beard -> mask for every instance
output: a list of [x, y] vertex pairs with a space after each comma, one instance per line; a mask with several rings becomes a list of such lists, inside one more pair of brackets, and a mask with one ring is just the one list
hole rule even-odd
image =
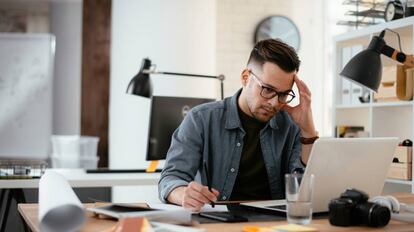
[[254, 90], [249, 89], [246, 97], [246, 101], [249, 112], [250, 110], [250, 115], [257, 120], [265, 123], [271, 120], [271, 119], [280, 109], [277, 107], [273, 107], [269, 104], [266, 104], [260, 100], [262, 98], [260, 97], [252, 97], [258, 94], [256, 94], [252, 92]]
[[260, 106], [251, 111], [252, 117], [261, 122], [268, 122], [278, 111], [278, 110], [273, 108], [264, 106]]

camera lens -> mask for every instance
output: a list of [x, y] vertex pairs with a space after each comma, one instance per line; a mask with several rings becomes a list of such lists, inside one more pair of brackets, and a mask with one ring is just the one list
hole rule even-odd
[[371, 227], [382, 227], [388, 224], [389, 221], [391, 216], [390, 210], [386, 207], [370, 202], [367, 202], [362, 204], [358, 204], [356, 208], [356, 213], [354, 219], [354, 221], [358, 224], [362, 224], [367, 225]]
[[375, 204], [373, 207], [373, 209], [371, 215], [370, 226], [377, 227], [383, 227], [387, 225], [390, 219], [391, 215], [390, 210], [386, 207]]

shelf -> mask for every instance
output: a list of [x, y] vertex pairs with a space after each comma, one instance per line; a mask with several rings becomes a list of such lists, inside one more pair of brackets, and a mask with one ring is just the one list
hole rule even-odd
[[[366, 42], [361, 44], [368, 44], [371, 39], [372, 34], [377, 34], [386, 28], [388, 28], [398, 32], [402, 38], [403, 37], [407, 36], [411, 38], [412, 34], [414, 21], [414, 17], [409, 17], [401, 19], [395, 20], [388, 22], [382, 23], [364, 28], [347, 32], [343, 34], [338, 35], [334, 37], [334, 42], [338, 45], [342, 47], [346, 46], [350, 44], [360, 44], [364, 41]], [[386, 33], [391, 35], [394, 42], [395, 37], [390, 33]], [[386, 38], [387, 42], [392, 41], [387, 39]]]
[[358, 24], [356, 21], [352, 21], [348, 20], [348, 21], [343, 20], [339, 20], [337, 23], [337, 25], [352, 26], [357, 26], [355, 25], [362, 26], [366, 26], [375, 25], [379, 23], [381, 22], [374, 23], [374, 22], [358, 21]]
[[385, 8], [386, 4], [387, 3], [381, 2], [377, 2], [358, 0], [346, 0], [341, 4], [346, 5], [354, 5], [358, 4], [359, 6], [368, 7], [380, 7]]
[[[344, 15], [353, 16], [358, 16], [365, 17], [378, 18], [383, 19], [384, 17], [384, 11], [380, 10], [372, 9], [371, 7], [371, 9], [359, 11], [349, 11]], [[381, 22], [376, 22], [379, 23]]]
[[[391, 137], [408, 138], [412, 140], [414, 137], [414, 100], [406, 101], [400, 101], [376, 102], [374, 96], [374, 92], [369, 94], [370, 98], [370, 102], [358, 104], [355, 94], [365, 96], [366, 92], [355, 89], [347, 82], [344, 82], [339, 73], [346, 63], [362, 49], [367, 47], [373, 36], [378, 36], [383, 30], [387, 28], [397, 32], [400, 36], [402, 50], [407, 54], [414, 54], [414, 16], [362, 28], [344, 33], [333, 38], [334, 46], [333, 52], [334, 56], [332, 72], [333, 83], [332, 130], [332, 135], [335, 135], [337, 126], [363, 126], [365, 131], [369, 132], [370, 137]], [[389, 178], [385, 180], [386, 186], [386, 192], [407, 191], [414, 193], [414, 180], [402, 180]], [[400, 49], [398, 37], [393, 33], [387, 32], [384, 37], [387, 45], [395, 49]], [[399, 63], [381, 54], [381, 62], [383, 67], [390, 66], [394, 66]], [[364, 9], [348, 13], [356, 16], [365, 14], [366, 15], [373, 13], [379, 16], [381, 12]], [[368, 0], [343, 0], [348, 3], [359, 2], [368, 2]], [[343, 95], [344, 90], [348, 90], [347, 95]]]
[[400, 101], [396, 102], [378, 102], [372, 103], [372, 106], [375, 107], [392, 107], [407, 106], [411, 106], [413, 105], [413, 101]]
[[412, 181], [410, 180], [406, 180], [390, 179], [386, 179], [385, 183], [386, 182], [387, 183], [398, 184], [407, 185], [411, 185], [412, 183]]
[[358, 104], [350, 105], [352, 104], [346, 105], [337, 105], [336, 108], [339, 109], [352, 109], [363, 108], [367, 108], [371, 105], [368, 103], [364, 103], [366, 104]]
[[370, 104], [369, 103], [350, 105], [352, 104], [342, 105], [337, 105], [336, 108], [339, 109], [349, 109], [366, 108], [370, 107], [372, 104], [372, 107], [376, 108], [383, 107], [403, 107], [407, 106], [408, 107], [413, 106], [413, 101], [400, 101], [396, 102], [377, 102]]

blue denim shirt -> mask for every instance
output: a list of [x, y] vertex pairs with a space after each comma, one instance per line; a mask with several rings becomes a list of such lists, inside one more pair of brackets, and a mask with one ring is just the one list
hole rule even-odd
[[[179, 127], [173, 134], [171, 145], [168, 151], [165, 165], [158, 184], [159, 197], [162, 202], [166, 202], [167, 197], [172, 190], [180, 186], [186, 186], [189, 182], [194, 181], [197, 173], [201, 179], [201, 184], [207, 185], [206, 176], [203, 170], [203, 161], [207, 160], [212, 181], [211, 186], [220, 192], [218, 200], [228, 200], [231, 195], [238, 171], [242, 151], [245, 132], [238, 116], [237, 99], [241, 91], [240, 89], [235, 95], [220, 101], [203, 104], [195, 107], [188, 113]], [[260, 132], [260, 141], [272, 198], [277, 199], [284, 198], [284, 174], [292, 172], [295, 168], [304, 168], [300, 160], [301, 153], [300, 130], [285, 111], [281, 110], [271, 118], [264, 128]]]

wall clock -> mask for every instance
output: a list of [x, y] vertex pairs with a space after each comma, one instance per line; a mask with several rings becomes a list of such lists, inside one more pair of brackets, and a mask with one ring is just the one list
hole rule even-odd
[[386, 22], [393, 20], [399, 19], [404, 17], [404, 9], [402, 3], [398, 0], [394, 0], [396, 1], [389, 1], [386, 6], [384, 14], [384, 18]]
[[280, 39], [284, 42], [291, 46], [297, 51], [299, 50], [300, 46], [300, 35], [299, 31], [297, 27], [292, 20], [284, 16], [275, 15], [277, 16], [271, 16], [266, 18], [260, 22], [256, 28], [254, 38], [254, 42], [256, 43], [261, 40], [272, 38], [276, 38]]

